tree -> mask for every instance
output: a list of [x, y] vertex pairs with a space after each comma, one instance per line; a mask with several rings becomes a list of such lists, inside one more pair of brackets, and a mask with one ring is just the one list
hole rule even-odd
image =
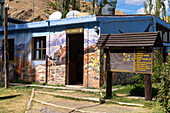
[[98, 6], [97, 8], [98, 4], [98, 0], [93, 0], [93, 14], [99, 13], [98, 12]]
[[156, 16], [160, 17], [160, 14], [161, 10], [160, 12], [161, 6], [161, 0], [156, 0], [155, 13]]
[[156, 1], [155, 14], [156, 16], [160, 17], [161, 12], [162, 14], [162, 19], [165, 20], [166, 20], [166, 11], [165, 2], [164, 4], [165, 0], [158, 0]]
[[[69, 5], [72, 4], [70, 3], [75, 1], [71, 0], [73, 1], [67, 0], [55, 0], [55, 2], [51, 2], [49, 5], [53, 10], [57, 10], [61, 12], [63, 16], [64, 18], [69, 10]], [[76, 6], [75, 4], [74, 8]]]
[[164, 0], [161, 1], [162, 9], [162, 18], [165, 22], [166, 20], [166, 7], [164, 2], [166, 1]]
[[[166, 11], [165, 0], [155, 0], [156, 5], [155, 6], [154, 11], [155, 9], [154, 14], [159, 17], [160, 17], [161, 13], [162, 15], [162, 19], [165, 20], [166, 20]], [[153, 10], [153, 5], [152, 0], [147, 0], [147, 2], [144, 2], [144, 6], [145, 10], [144, 10], [146, 14], [151, 14], [152, 8]]]
[[[153, 5], [152, 0], [147, 0], [147, 4], [145, 1], [144, 4], [145, 10], [144, 10], [146, 14], [151, 14], [152, 8], [153, 10]], [[149, 6], [149, 10], [147, 9]]]
[[155, 58], [154, 63], [154, 67], [155, 67], [153, 71], [153, 78], [159, 79], [159, 81], [156, 81], [160, 83], [159, 89], [157, 97], [158, 97], [157, 99], [160, 103], [160, 104], [163, 108], [164, 112], [166, 113], [170, 112], [169, 103], [169, 88], [170, 82], [169, 78], [170, 72], [170, 50], [168, 56], [168, 61], [164, 63], [163, 60], [162, 56], [161, 55], [158, 51], [155, 51], [154, 60]]
[[76, 0], [74, 0], [72, 1], [73, 9], [74, 10], [76, 10], [77, 9], [76, 4]]
[[93, 14], [95, 14], [95, 7], [96, 9], [95, 4], [96, 0], [93, 0]]

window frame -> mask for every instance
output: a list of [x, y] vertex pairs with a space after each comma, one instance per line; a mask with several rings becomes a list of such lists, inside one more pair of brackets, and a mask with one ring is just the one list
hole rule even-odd
[[[8, 59], [9, 61], [14, 61], [15, 60], [15, 52], [14, 51], [16, 50], [14, 48], [15, 48], [15, 39], [14, 38], [8, 38]], [[3, 54], [2, 60], [4, 61], [4, 39], [2, 39], [3, 42], [2, 42], [3, 44], [2, 44], [2, 51], [3, 51], [2, 55]], [[12, 47], [12, 50], [9, 50], [9, 45], [10, 45], [9, 40], [13, 40], [13, 47]], [[10, 59], [12, 55], [13, 56], [12, 59]], [[11, 55], [11, 53], [13, 54]], [[12, 51], [13, 50], [13, 51]]]
[[[32, 60], [41, 60], [39, 61], [44, 60], [46, 60], [46, 58], [43, 58], [43, 50], [45, 50], [45, 56], [46, 54], [46, 36], [40, 36], [36, 37], [32, 37]], [[36, 50], [40, 50], [41, 51], [40, 58], [38, 59], [36, 59]], [[39, 39], [40, 39], [40, 43], [41, 47], [40, 48], [36, 48], [36, 40]], [[43, 47], [44, 45], [44, 40], [45, 42], [45, 48]]]

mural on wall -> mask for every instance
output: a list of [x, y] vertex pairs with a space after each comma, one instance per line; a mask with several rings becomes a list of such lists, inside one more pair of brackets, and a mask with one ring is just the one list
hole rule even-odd
[[88, 29], [90, 30], [85, 30], [84, 33], [84, 86], [89, 87], [99, 87], [100, 69], [100, 50], [96, 48], [96, 44], [99, 38], [99, 36], [95, 33], [93, 29]]
[[14, 53], [15, 57], [14, 59], [15, 69], [14, 78], [18, 79], [19, 80], [31, 81], [31, 82], [35, 81], [35, 72], [34, 68], [31, 63], [31, 59], [32, 60], [30, 56], [32, 53], [32, 37], [29, 32], [28, 34], [26, 33], [18, 33], [17, 37], [14, 39], [15, 43], [15, 51], [14, 49], [15, 55]]
[[0, 80], [1, 82], [3, 78], [2, 77], [4, 72], [2, 71], [4, 70], [3, 67], [4, 64], [3, 63], [2, 56], [3, 58], [3, 50], [2, 52], [3, 48], [2, 45], [3, 47], [3, 39], [0, 39]]
[[[51, 34], [46, 36], [46, 54], [49, 58], [48, 59], [48, 68], [46, 68], [46, 60], [32, 60], [32, 38], [33, 36], [28, 33], [29, 34], [19, 33], [18, 33], [16, 38], [14, 40], [15, 44], [13, 45], [15, 46], [14, 53], [15, 51], [14, 61], [10, 62], [10, 66], [11, 78], [13, 80], [22, 80], [34, 82], [33, 81], [44, 83], [46, 73], [46, 69], [48, 69], [48, 79], [49, 77], [48, 83], [55, 84], [65, 84], [65, 70], [66, 50], [66, 37], [65, 30], [64, 32], [60, 32]], [[3, 39], [1, 39], [0, 42], [0, 64], [2, 64], [0, 70], [1, 80], [4, 75], [3, 68], [3, 60], [2, 62], [3, 52], [2, 48], [3, 43]]]
[[48, 65], [48, 83], [51, 84], [65, 85], [65, 73], [66, 65], [65, 67], [66, 57], [66, 35], [64, 30], [63, 32], [61, 32], [54, 34], [49, 35], [46, 42], [47, 42], [47, 49], [46, 53], [49, 58]]
[[[47, 82], [50, 84], [63, 85], [65, 85], [65, 69], [66, 51], [66, 36], [65, 31], [63, 32], [52, 33], [46, 36], [46, 55], [48, 59], [41, 61], [34, 60], [30, 62], [34, 68], [35, 74], [35, 81], [37, 82], [44, 83], [45, 81], [45, 77], [47, 73], [48, 78]], [[47, 66], [46, 64], [47, 62]]]
[[[14, 61], [10, 64], [13, 64], [13, 74], [18, 80], [33, 81], [42, 83], [46, 82], [45, 81], [46, 70], [48, 73], [48, 83], [50, 84], [54, 84], [65, 85], [65, 75], [66, 64], [65, 66], [66, 60], [66, 34], [64, 30], [63, 32], [49, 33], [46, 36], [46, 54], [48, 57], [48, 61], [44, 60], [32, 60], [32, 42], [33, 44], [32, 37], [33, 37], [31, 33], [30, 34], [18, 33], [17, 37], [13, 40], [15, 40], [15, 56]], [[84, 80], [87, 80], [85, 84], [88, 84], [88, 87], [99, 87], [99, 76], [100, 72], [99, 71], [100, 65], [99, 60], [100, 52], [101, 51], [96, 48], [96, 44], [98, 40], [98, 36], [94, 31], [93, 29], [85, 29], [84, 32]], [[0, 53], [0, 58], [2, 58], [2, 51]], [[2, 47], [0, 43], [0, 49], [2, 50]], [[48, 64], [46, 68], [46, 63]]]

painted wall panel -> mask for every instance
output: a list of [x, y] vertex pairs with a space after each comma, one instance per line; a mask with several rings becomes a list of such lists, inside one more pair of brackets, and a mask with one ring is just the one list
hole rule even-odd
[[94, 33], [94, 29], [85, 29], [84, 32], [84, 86], [87, 87], [99, 87], [100, 69], [99, 71], [100, 67], [100, 61], [99, 63], [100, 55], [100, 50], [97, 49], [96, 44], [99, 38], [99, 37], [95, 31]]

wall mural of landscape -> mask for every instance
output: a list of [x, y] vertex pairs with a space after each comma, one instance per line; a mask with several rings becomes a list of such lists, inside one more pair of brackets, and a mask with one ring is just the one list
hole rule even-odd
[[98, 40], [99, 36], [94, 32], [94, 29], [90, 29], [88, 30], [84, 30], [84, 86], [89, 87], [99, 87], [99, 83], [100, 79], [99, 80], [100, 76], [99, 78], [100, 72], [100, 61], [99, 63], [100, 57], [100, 50], [97, 49], [96, 44]]
[[[39, 61], [37, 60], [32, 60], [32, 38], [31, 33], [26, 34], [22, 33], [18, 34], [16, 39], [15, 37], [14, 41], [15, 39], [15, 56], [14, 61], [10, 61], [10, 79], [13, 80], [22, 80], [29, 81], [33, 82], [33, 81], [41, 83], [45, 82], [46, 69], [48, 73], [48, 83], [50, 84], [54, 84], [65, 85], [66, 67], [65, 62], [66, 64], [66, 35], [65, 31], [63, 31], [61, 32], [50, 33], [50, 35], [46, 35], [46, 54], [48, 57], [48, 61], [44, 60]], [[93, 29], [85, 29], [84, 32], [84, 82], [84, 86], [93, 87], [99, 87], [99, 79], [100, 69], [99, 56], [100, 51], [96, 48], [96, 44], [98, 40], [98, 36], [94, 31]], [[2, 57], [3, 56], [2, 49], [2, 38], [0, 41], [0, 67], [1, 65], [0, 73], [1, 79], [4, 80], [3, 64]], [[46, 66], [46, 61], [48, 64], [47, 69]]]

